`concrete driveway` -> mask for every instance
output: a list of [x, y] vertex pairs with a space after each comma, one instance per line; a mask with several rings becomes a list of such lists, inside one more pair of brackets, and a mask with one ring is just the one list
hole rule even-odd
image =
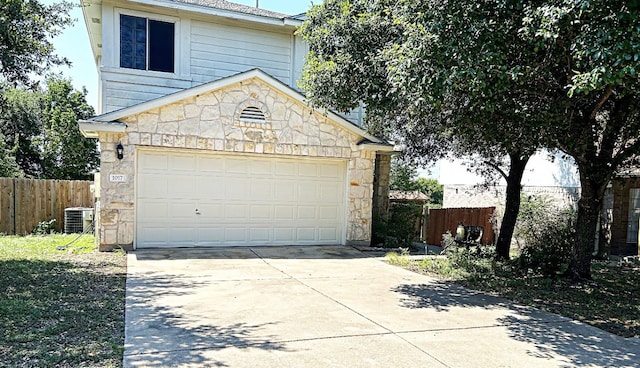
[[187, 249], [135, 251], [128, 256], [124, 366], [130, 367], [557, 367], [640, 367], [640, 344], [637, 339], [625, 339], [563, 317], [519, 305], [395, 267], [348, 247], [266, 247], [260, 248]]

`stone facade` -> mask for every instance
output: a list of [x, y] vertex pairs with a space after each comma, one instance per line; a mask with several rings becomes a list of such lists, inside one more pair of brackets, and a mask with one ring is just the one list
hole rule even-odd
[[[258, 78], [254, 78], [120, 119], [127, 126], [124, 134], [101, 132], [99, 136], [101, 148], [101, 172], [100, 249], [105, 250], [118, 246], [131, 247], [134, 241], [136, 147], [164, 147], [168, 149], [190, 149], [199, 151], [270, 155], [283, 157], [288, 156], [342, 159], [348, 161], [346, 210], [347, 214], [346, 239], [349, 244], [369, 243], [371, 238], [372, 204], [376, 152], [364, 149], [358, 144], [362, 137], [278, 90]], [[240, 119], [241, 112], [247, 107], [258, 108], [264, 116], [264, 122], [248, 119]], [[116, 149], [119, 142], [124, 146], [124, 159], [118, 159]], [[123, 175], [127, 178], [122, 183], [110, 180], [111, 174]]]

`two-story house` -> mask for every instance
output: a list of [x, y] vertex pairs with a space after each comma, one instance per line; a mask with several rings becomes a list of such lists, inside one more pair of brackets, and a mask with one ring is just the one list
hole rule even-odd
[[79, 123], [83, 135], [99, 139], [101, 150], [97, 238], [101, 251], [119, 246], [132, 248], [186, 246], [247, 245], [339, 244], [370, 243], [372, 211], [387, 195], [389, 157], [392, 147], [385, 142], [368, 134], [351, 121], [330, 111], [317, 111], [308, 106], [296, 83], [302, 72], [307, 46], [295, 33], [304, 16], [291, 16], [219, 0], [97, 0], [89, 3], [83, 10], [100, 79], [99, 116]]

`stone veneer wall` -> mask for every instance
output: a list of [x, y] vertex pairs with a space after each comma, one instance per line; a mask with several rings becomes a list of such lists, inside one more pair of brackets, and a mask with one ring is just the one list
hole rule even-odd
[[376, 157], [374, 173], [373, 208], [373, 214], [386, 218], [388, 214], [389, 206], [390, 173], [392, 153], [378, 153]]
[[[229, 152], [285, 156], [337, 158], [348, 160], [347, 244], [368, 244], [371, 239], [371, 227], [374, 168], [376, 152], [362, 149], [357, 143], [360, 137], [344, 129], [327, 118], [283, 94], [257, 79], [253, 79], [216, 91], [207, 93], [122, 119], [128, 125], [124, 134], [101, 133], [101, 203], [100, 250], [106, 250], [119, 246], [131, 248], [134, 240], [135, 172], [136, 146], [188, 149], [210, 152]], [[259, 107], [266, 118], [266, 123], [243, 122], [238, 119], [241, 112], [247, 106]], [[120, 183], [110, 182], [110, 174], [126, 175], [127, 181]], [[116, 156], [115, 147], [120, 142], [124, 147], [124, 158], [119, 161]]]

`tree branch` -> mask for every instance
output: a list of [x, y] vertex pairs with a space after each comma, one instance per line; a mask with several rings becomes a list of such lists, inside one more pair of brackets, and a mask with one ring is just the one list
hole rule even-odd
[[594, 105], [591, 110], [591, 112], [589, 116], [590, 120], [594, 120], [596, 117], [597, 112], [599, 111], [609, 98], [613, 92], [612, 88], [609, 86], [607, 86], [601, 97], [599, 99]]
[[485, 164], [488, 166], [492, 167], [494, 169], [506, 180], [508, 179], [508, 175], [496, 164], [485, 160]]

